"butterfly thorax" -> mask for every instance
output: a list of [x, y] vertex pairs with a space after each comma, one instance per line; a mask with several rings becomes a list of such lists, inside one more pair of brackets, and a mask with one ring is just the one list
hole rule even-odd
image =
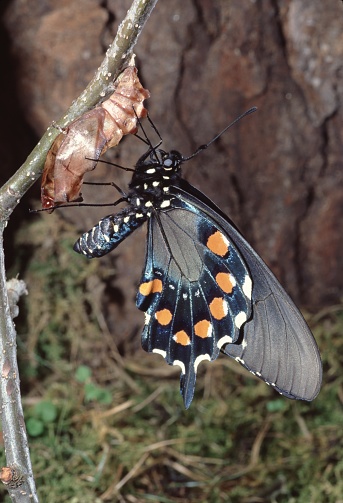
[[135, 207], [139, 206], [144, 213], [149, 212], [151, 207], [158, 208], [163, 208], [163, 202], [167, 207], [169, 198], [168, 194], [170, 186], [178, 186], [181, 175], [181, 166], [183, 159], [182, 155], [176, 151], [165, 152], [159, 149], [149, 149], [138, 161], [135, 167], [135, 171], [129, 186], [129, 192], [127, 196], [127, 202], [131, 205]]

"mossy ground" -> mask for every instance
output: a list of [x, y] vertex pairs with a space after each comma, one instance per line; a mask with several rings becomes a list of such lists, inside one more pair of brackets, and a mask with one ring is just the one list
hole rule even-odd
[[[29, 294], [21, 308], [21, 318], [18, 322], [18, 354], [20, 362], [23, 399], [32, 459], [40, 501], [45, 503], [150, 502], [168, 503], [185, 502], [210, 503], [222, 502], [245, 503], [278, 502], [316, 503], [343, 502], [343, 311], [342, 306], [334, 306], [309, 319], [321, 351], [324, 367], [324, 384], [321, 392], [313, 403], [294, 402], [283, 398], [228, 358], [222, 357], [210, 365], [203, 365], [197, 383], [196, 396], [189, 410], [185, 411], [179, 394], [178, 373], [159, 359], [140, 351], [131, 351], [129, 345], [120, 352], [104, 323], [95, 285], [101, 290], [101, 278], [105, 274], [100, 261], [81, 261], [72, 249], [76, 231], [57, 218], [44, 216], [33, 223], [18, 238], [18, 261], [12, 273], [22, 270], [21, 277], [29, 284]], [[3, 501], [10, 501], [3, 488]]]

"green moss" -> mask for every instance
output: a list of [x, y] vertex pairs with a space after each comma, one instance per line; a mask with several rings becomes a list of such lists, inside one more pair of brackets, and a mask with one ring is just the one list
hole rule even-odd
[[[104, 335], [98, 323], [100, 307], [88, 286], [89, 277], [100, 278], [104, 274], [99, 261], [81, 261], [71, 250], [76, 232], [57, 219], [52, 226], [50, 215], [49, 222], [40, 219], [18, 239], [22, 251], [31, 246], [31, 260], [18, 264], [29, 290], [22, 321], [18, 323], [19, 347], [25, 413], [29, 428], [31, 454], [40, 500], [50, 502], [94, 503], [108, 501], [175, 503], [179, 502], [214, 503], [220, 502], [335, 503], [341, 499], [343, 492], [342, 384], [343, 374], [343, 308], [331, 308], [310, 321], [323, 356], [324, 384], [319, 397], [311, 404], [289, 401], [249, 375], [243, 375], [240, 367], [224, 357], [200, 369], [195, 399], [188, 411], [184, 410], [178, 389], [178, 376], [171, 368], [168, 375], [164, 361], [125, 345], [122, 367], [108, 356]], [[102, 360], [94, 364], [95, 353]], [[152, 369], [151, 376], [141, 370]]]

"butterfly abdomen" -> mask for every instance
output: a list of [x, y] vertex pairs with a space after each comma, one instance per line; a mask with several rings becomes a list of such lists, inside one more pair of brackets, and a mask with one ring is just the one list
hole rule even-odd
[[74, 250], [79, 253], [84, 255], [88, 258], [100, 257], [108, 253], [118, 246], [125, 238], [146, 221], [147, 217], [147, 212], [138, 210], [132, 206], [128, 206], [118, 213], [113, 215], [110, 215], [100, 220], [98, 224], [89, 231], [83, 234], [74, 245]]
[[180, 174], [181, 154], [175, 151], [168, 153], [161, 150], [153, 151], [157, 158], [151, 158], [151, 150], [141, 157], [137, 163], [133, 177], [129, 187], [129, 192], [120, 200], [128, 202], [128, 206], [116, 214], [108, 216], [100, 220], [98, 224], [81, 236], [74, 246], [75, 251], [84, 255], [88, 258], [100, 257], [110, 252], [131, 233], [148, 219], [154, 210], [166, 210], [170, 205], [171, 199], [168, 195], [170, 185], [177, 185]]

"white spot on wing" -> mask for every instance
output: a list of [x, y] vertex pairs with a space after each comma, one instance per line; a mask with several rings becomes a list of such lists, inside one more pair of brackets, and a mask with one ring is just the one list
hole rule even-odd
[[179, 360], [175, 360], [173, 363], [174, 366], [179, 366], [181, 369], [182, 374], [185, 374], [185, 366], [183, 362]]
[[226, 335], [219, 339], [217, 343], [217, 347], [220, 348], [225, 344], [232, 343], [232, 337], [228, 335]]
[[197, 369], [199, 364], [203, 361], [208, 360], [206, 361], [211, 361], [210, 355], [208, 354], [202, 354], [204, 355], [200, 355], [195, 359], [194, 364], [194, 369], [195, 373], [197, 373]]
[[170, 206], [171, 202], [170, 200], [165, 200], [161, 203], [160, 207], [163, 208], [165, 208], [169, 206]]
[[252, 291], [252, 283], [251, 278], [247, 275], [246, 275], [242, 288], [244, 293], [248, 299], [251, 299]]
[[153, 168], [149, 169], [145, 172], [148, 174], [152, 174], [155, 173], [156, 170]]
[[148, 325], [150, 323], [151, 315], [147, 313], [144, 313], [145, 319], [144, 323], [146, 324], [144, 325]]
[[242, 343], [242, 347], [244, 350], [247, 346], [247, 341], [244, 339], [243, 339]]
[[237, 328], [241, 328], [242, 325], [246, 322], [247, 318], [246, 313], [242, 311], [235, 317], [235, 324]]
[[245, 361], [239, 357], [236, 357], [235, 360], [240, 363], [244, 365], [245, 363]]
[[163, 358], [167, 358], [166, 357], [167, 354], [166, 351], [159, 349], [156, 348], [152, 350], [153, 353], [160, 354]]
[[232, 285], [233, 289], [236, 286], [237, 282], [234, 276], [230, 273], [229, 275], [230, 281]]
[[230, 242], [224, 234], [220, 233], [221, 234], [221, 238], [225, 245], [229, 248], [230, 246]]

